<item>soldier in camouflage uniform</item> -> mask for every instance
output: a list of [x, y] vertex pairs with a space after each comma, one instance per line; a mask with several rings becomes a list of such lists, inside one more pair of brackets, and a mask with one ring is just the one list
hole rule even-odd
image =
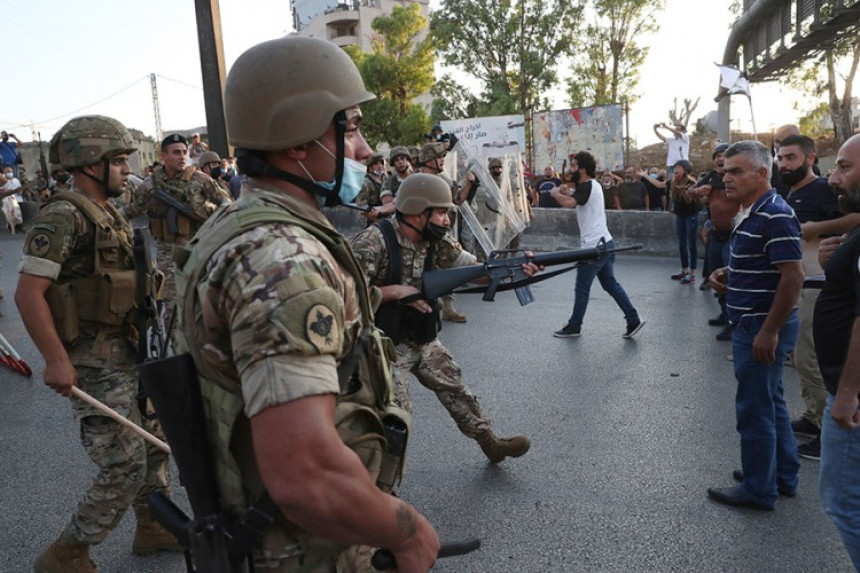
[[[180, 305], [177, 349], [191, 353], [198, 373], [215, 458], [221, 504], [229, 511], [244, 511], [267, 493], [278, 509], [254, 554], [257, 570], [302, 573], [368, 570], [366, 545], [391, 548], [401, 571], [426, 571], [433, 565], [440, 544], [431, 524], [412, 507], [387, 493], [394, 481], [384, 486], [383, 474], [391, 476], [377, 431], [385, 408], [395, 408], [385, 341], [374, 327], [367, 286], [347, 242], [323, 215], [319, 208], [352, 202], [359, 192], [370, 150], [360, 131], [361, 113], [357, 104], [371, 99], [352, 60], [335, 44], [319, 39], [290, 36], [253, 46], [235, 62], [226, 80], [224, 99], [227, 129], [241, 171], [247, 175], [240, 200], [210, 218], [187, 247], [178, 249]], [[342, 387], [338, 369], [355, 363], [361, 361], [361, 368], [345, 371]]]
[[383, 155], [378, 153], [371, 156], [367, 163], [367, 172], [360, 192], [355, 202], [360, 205], [366, 205], [374, 207], [383, 205], [380, 196], [382, 184], [385, 178], [385, 160]]
[[[476, 182], [476, 177], [471, 171], [467, 173], [466, 182], [461, 189], [443, 170], [445, 158], [447, 154], [447, 144], [440, 142], [432, 142], [424, 144], [420, 149], [418, 161], [417, 172], [431, 174], [442, 178], [449, 187], [451, 197], [453, 202], [452, 209], [466, 200]], [[468, 317], [457, 311], [453, 304], [454, 295], [445, 295], [442, 299], [442, 319], [453, 322], [465, 323]], [[454, 236], [458, 235], [456, 212], [452, 211], [449, 215], [449, 225]]]
[[[140, 186], [135, 189], [130, 204], [123, 209], [125, 215], [129, 220], [144, 214], [148, 217], [152, 234], [158, 244], [158, 266], [165, 274], [164, 300], [175, 300], [175, 284], [171, 253], [173, 244], [185, 245], [201, 225], [220, 205], [233, 202], [229, 192], [222, 188], [210, 177], [193, 165], [187, 165], [187, 142], [181, 135], [173, 134], [165, 138], [161, 143], [163, 165], [156, 167]], [[171, 230], [171, 207], [156, 198], [153, 193], [156, 188], [164, 191], [193, 212], [193, 217], [179, 213], [175, 214], [176, 228]]]
[[[463, 383], [461, 371], [446, 347], [432, 334], [412, 332], [412, 327], [423, 318], [433, 324], [436, 320], [435, 309], [431, 303], [419, 298], [406, 303], [398, 302], [421, 293], [422, 271], [477, 264], [476, 259], [448, 235], [448, 212], [452, 207], [449, 187], [435, 175], [413, 174], [402, 184], [395, 202], [397, 207], [396, 220], [388, 220], [367, 229], [352, 239], [353, 249], [371, 286], [379, 287], [382, 294], [380, 315], [387, 306], [399, 315], [395, 322], [404, 327], [397, 334], [385, 331], [396, 340], [397, 360], [393, 366], [399, 403], [408, 410], [413, 410], [407, 382], [410, 372], [423, 385], [434, 392], [464, 435], [476, 440], [490, 461], [499, 462], [508, 457], [520, 457], [529, 450], [530, 443], [527, 437], [498, 438], [493, 432], [475, 397]], [[392, 225], [400, 251], [396, 254], [388, 253], [381, 225]], [[391, 285], [392, 256], [401, 258], [401, 281]], [[527, 263], [523, 268], [529, 275], [538, 270], [536, 266]], [[422, 315], [403, 313], [403, 303]], [[428, 265], [425, 261], [432, 247], [432, 258]]]
[[[131, 345], [135, 315], [134, 285], [135, 281], [130, 225], [107, 200], [121, 193], [130, 172], [127, 156], [135, 151], [132, 137], [118, 121], [101, 116], [85, 116], [70, 120], [53, 138], [50, 149], [51, 159], [75, 173], [73, 190], [55, 196], [40, 211], [27, 234], [15, 300], [27, 330], [46, 361], [44, 383], [66, 397], [76, 385], [123, 416], [158, 436], [162, 434], [156, 421], [142, 418], [137, 401], [136, 349]], [[149, 493], [168, 490], [167, 475], [168, 456], [125, 427], [73, 396], [74, 414], [79, 421], [82, 446], [100, 471], [59, 538], [39, 556], [34, 566], [37, 572], [96, 571], [88, 552], [91, 545], [100, 543], [113, 529], [132, 505], [138, 521], [132, 550], [137, 554], [154, 554], [159, 549], [181, 551], [178, 541], [149, 517], [147, 499]]]

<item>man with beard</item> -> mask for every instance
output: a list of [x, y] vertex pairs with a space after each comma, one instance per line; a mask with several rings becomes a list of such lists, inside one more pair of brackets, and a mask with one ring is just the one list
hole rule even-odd
[[[725, 152], [728, 148], [728, 144], [721, 144], [714, 148], [712, 156], [714, 163], [714, 170], [704, 178], [698, 182], [694, 191], [708, 207], [712, 224], [706, 245], [706, 264], [705, 281], [712, 270], [726, 266], [729, 262], [729, 241], [732, 229], [733, 221], [738, 212], [739, 204], [736, 199], [728, 197], [722, 178], [725, 172]], [[716, 336], [717, 340], [728, 341], [732, 339], [732, 327], [728, 324], [725, 304], [725, 293], [717, 294], [721, 311], [719, 316], [708, 321], [711, 326], [722, 326], [723, 330]]]
[[561, 186], [562, 182], [555, 174], [554, 170], [550, 165], [544, 168], [544, 176], [538, 180], [535, 186], [539, 199], [538, 207], [545, 208], [556, 208], [561, 207], [553, 197], [552, 190]]
[[[463, 382], [461, 371], [450, 352], [436, 337], [439, 310], [438, 305], [421, 297], [422, 271], [458, 267], [477, 264], [476, 257], [466, 251], [448, 234], [449, 210], [453, 208], [449, 186], [436, 175], [420, 173], [410, 176], [403, 184], [395, 201], [397, 207], [396, 218], [385, 220], [367, 229], [352, 239], [352, 247], [370, 286], [380, 288], [381, 304], [376, 314], [377, 325], [396, 343], [397, 360], [392, 364], [398, 405], [411, 412], [412, 404], [408, 389], [408, 375], [413, 374], [421, 384], [434, 392], [464, 435], [475, 440], [491, 462], [498, 463], [509, 457], [520, 457], [530, 449], [530, 440], [524, 436], [501, 438], [494, 434], [490, 421], [483, 413], [475, 397]], [[523, 270], [530, 275], [538, 270], [534, 263], [523, 264]]]
[[826, 404], [827, 392], [818, 365], [813, 338], [813, 313], [816, 301], [824, 282], [823, 270], [816, 259], [821, 237], [841, 234], [850, 230], [860, 223], [860, 213], [843, 214], [839, 212], [838, 197], [825, 178], [817, 176], [813, 171], [816, 152], [814, 141], [808, 137], [800, 135], [791, 135], [782, 140], [777, 156], [782, 181], [789, 189], [786, 200], [793, 209], [801, 225], [803, 236], [802, 244], [805, 280], [798, 304], [800, 325], [800, 331], [794, 355], [794, 362], [801, 384], [801, 390], [806, 409], [802, 416], [791, 423], [794, 433], [813, 436], [813, 440], [799, 446], [798, 451], [802, 457], [817, 460], [820, 456], [820, 431], [822, 416]]
[[624, 181], [618, 185], [618, 193], [617, 198], [620, 210], [650, 210], [650, 198], [648, 190], [637, 174], [633, 166], [626, 166]]
[[[602, 186], [596, 179], [596, 161], [590, 153], [581, 151], [572, 156], [570, 165], [574, 176], [574, 180], [578, 185], [571, 196], [557, 188], [552, 191], [552, 198], [565, 208], [575, 208], [580, 231], [581, 248], [593, 248], [603, 240], [607, 249], [615, 247], [607, 226]], [[581, 336], [581, 327], [587, 308], [591, 287], [596, 277], [599, 281], [601, 286], [615, 301], [624, 313], [627, 325], [623, 338], [628, 339], [633, 338], [644, 325], [622, 286], [617, 281], [614, 274], [615, 253], [610, 252], [604, 254], [594, 261], [580, 264], [577, 269], [574, 306], [572, 314], [565, 326], [553, 334], [558, 338], [572, 338]]]
[[[121, 195], [131, 172], [128, 159], [136, 150], [131, 135], [119, 121], [103, 116], [85, 116], [72, 119], [50, 141], [50, 161], [73, 172], [73, 189], [55, 195], [38, 213], [25, 240], [15, 301], [30, 336], [45, 359], [44, 383], [60, 395], [69, 396], [74, 386], [80, 388], [119, 414], [164, 439], [157, 421], [142, 416], [137, 401], [138, 386], [136, 350], [129, 342], [135, 325], [134, 271], [131, 226], [108, 199]], [[34, 565], [35, 572], [97, 571], [89, 556], [89, 547], [102, 542], [121, 520], [130, 505], [138, 521], [132, 548], [135, 554], [146, 555], [161, 550], [182, 551], [178, 541], [149, 517], [148, 494], [158, 491], [167, 492], [168, 455], [146, 442], [138, 435], [73, 395], [70, 400], [79, 426], [81, 444], [99, 471], [59, 538], [40, 555]]]
[[[855, 568], [860, 569], [860, 466], [860, 444], [856, 434], [860, 421], [857, 398], [860, 391], [860, 226], [855, 226], [826, 261], [827, 254], [843, 237], [825, 239], [821, 245], [822, 263], [825, 269], [826, 281], [816, 303], [814, 315], [814, 338], [820, 370], [828, 391], [827, 403], [822, 420], [821, 435], [821, 460], [819, 488], [823, 508], [836, 526]], [[839, 207], [842, 212], [860, 216], [860, 135], [855, 135], [843, 144], [838, 153], [836, 167], [828, 182], [839, 195]]]

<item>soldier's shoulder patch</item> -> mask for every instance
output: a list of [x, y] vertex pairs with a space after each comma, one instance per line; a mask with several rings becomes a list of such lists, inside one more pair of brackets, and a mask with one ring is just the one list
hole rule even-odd
[[37, 232], [31, 238], [27, 246], [28, 253], [36, 257], [43, 257], [50, 251], [52, 244], [50, 235], [42, 232]]
[[333, 311], [327, 306], [323, 304], [316, 304], [309, 308], [305, 316], [305, 337], [322, 354], [336, 353], [339, 349], [340, 337], [339, 327]]

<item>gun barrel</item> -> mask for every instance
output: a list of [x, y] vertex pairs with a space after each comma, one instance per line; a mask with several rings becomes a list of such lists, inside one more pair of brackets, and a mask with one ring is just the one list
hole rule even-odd
[[574, 262], [591, 260], [595, 260], [605, 253], [610, 253], [639, 250], [643, 248], [643, 244], [635, 244], [629, 246], [610, 249], [603, 249], [600, 246], [582, 249], [542, 253], [536, 254], [532, 257], [531, 262], [540, 265], [549, 266]]

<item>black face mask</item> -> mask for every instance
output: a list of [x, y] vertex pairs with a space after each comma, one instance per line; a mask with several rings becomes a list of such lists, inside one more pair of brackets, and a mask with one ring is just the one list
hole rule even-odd
[[795, 170], [784, 172], [780, 170], [780, 179], [788, 186], [792, 187], [801, 181], [807, 176], [808, 168], [805, 162]]
[[224, 170], [220, 167], [215, 168], [211, 169], [211, 178], [216, 179], [218, 179], [224, 175]]
[[66, 173], [64, 174], [59, 174], [55, 177], [56, 181], [60, 183], [61, 184], [65, 184], [70, 180], [71, 176], [70, 174]]
[[441, 241], [448, 231], [447, 227], [433, 223], [428, 220], [428, 221], [421, 233], [422, 235], [422, 239], [429, 242], [434, 243]]

